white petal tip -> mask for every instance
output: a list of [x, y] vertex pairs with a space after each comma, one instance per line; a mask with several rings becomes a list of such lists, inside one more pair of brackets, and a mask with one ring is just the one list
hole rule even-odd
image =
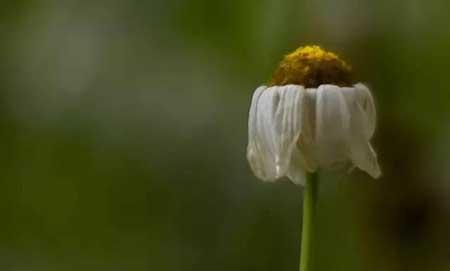
[[371, 174], [368, 173], [369, 176], [373, 179], [378, 179], [383, 175], [380, 173], [369, 173]]
[[378, 162], [375, 155], [374, 154], [371, 164], [368, 164], [364, 169], [360, 168], [364, 171], [371, 177], [374, 179], [380, 179], [378, 178], [382, 177], [382, 173], [378, 164]]
[[371, 177], [375, 179], [380, 179], [378, 178], [382, 177], [382, 173], [378, 167], [376, 169], [370, 172], [367, 173], [371, 176]]

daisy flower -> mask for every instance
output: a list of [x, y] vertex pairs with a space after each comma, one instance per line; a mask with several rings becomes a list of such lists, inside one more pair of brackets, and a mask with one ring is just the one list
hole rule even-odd
[[373, 98], [368, 87], [361, 83], [353, 81], [351, 67], [334, 53], [326, 51], [317, 46], [305, 46], [285, 56], [276, 70], [269, 84], [258, 87], [254, 92], [250, 108], [248, 124], [249, 134], [247, 150], [247, 158], [254, 174], [263, 181], [274, 181], [286, 176], [295, 184], [305, 185], [305, 175], [321, 169], [351, 168], [356, 167], [366, 172], [375, 179], [381, 175], [376, 154], [370, 143], [376, 124], [376, 112]]

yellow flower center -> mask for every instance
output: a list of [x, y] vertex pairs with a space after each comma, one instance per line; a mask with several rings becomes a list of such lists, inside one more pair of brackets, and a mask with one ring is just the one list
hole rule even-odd
[[351, 70], [350, 66], [342, 60], [335, 54], [324, 50], [318, 46], [305, 46], [297, 49], [284, 57], [279, 66], [274, 73], [270, 85], [283, 85], [294, 84], [301, 85], [305, 87], [317, 87], [323, 84], [332, 84], [340, 86], [349, 86], [353, 85]]

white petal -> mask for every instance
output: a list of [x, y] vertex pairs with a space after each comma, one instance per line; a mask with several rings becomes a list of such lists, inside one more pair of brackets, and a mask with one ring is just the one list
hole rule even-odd
[[296, 147], [301, 131], [302, 125], [302, 115], [304, 92], [303, 87], [296, 85], [290, 85], [278, 88], [280, 98], [275, 116], [274, 125], [275, 123], [276, 151], [276, 161], [279, 177], [284, 176], [289, 167], [292, 152]]
[[296, 146], [301, 129], [301, 112], [303, 96], [303, 88], [299, 86], [289, 85], [290, 86], [273, 87], [255, 91], [251, 107], [249, 119], [249, 144], [247, 148], [247, 157], [252, 168], [256, 176], [263, 180], [272, 181], [285, 175], [290, 165], [291, 155]]
[[262, 86], [255, 90], [252, 99], [249, 114], [249, 119], [248, 124], [249, 134], [247, 150], [247, 158], [252, 169], [255, 175], [260, 179], [264, 179], [266, 175], [264, 168], [264, 160], [262, 154], [261, 148], [256, 137], [257, 133], [257, 123], [258, 115], [257, 117], [258, 108], [258, 104], [263, 91], [268, 87]]
[[373, 136], [375, 130], [376, 124], [376, 111], [375, 107], [374, 100], [369, 89], [363, 84], [359, 83], [355, 85], [355, 86], [358, 97], [357, 102], [358, 102], [365, 113], [367, 120], [367, 132], [366, 136], [368, 140], [369, 139]]
[[349, 107], [351, 116], [349, 141], [350, 151], [350, 159], [355, 166], [365, 171], [374, 178], [378, 178], [381, 174], [377, 159], [376, 153], [370, 145], [369, 141], [373, 134], [375, 127], [375, 108], [369, 91], [362, 84], [358, 84], [353, 88], [342, 88], [345, 97]]
[[291, 160], [291, 162], [288, 170], [287, 175], [292, 182], [299, 185], [304, 185], [306, 176], [305, 175], [305, 171], [302, 166], [305, 162], [300, 151], [296, 148], [292, 151]]
[[317, 90], [316, 113], [316, 141], [318, 157], [321, 166], [326, 167], [331, 167], [339, 164], [345, 162], [348, 156], [348, 145], [350, 122], [350, 113], [345, 99], [339, 87], [332, 85], [321, 85]]
[[267, 87], [265, 86], [259, 86], [255, 91], [252, 97], [250, 109], [249, 114], [248, 126], [249, 132], [249, 141], [251, 141], [254, 139], [256, 132], [257, 105], [260, 97], [262, 93]]
[[351, 146], [351, 159], [354, 165], [366, 172], [373, 178], [379, 178], [381, 175], [381, 171], [377, 161], [377, 156], [375, 152], [369, 142], [363, 140], [353, 139]]
[[273, 159], [274, 155], [273, 144], [270, 140], [273, 140], [272, 131], [272, 119], [270, 111], [273, 111], [270, 107], [272, 100], [274, 91], [273, 88], [260, 87], [255, 91], [252, 100], [249, 117], [249, 141], [247, 149], [247, 158], [254, 173], [257, 177], [263, 180], [274, 180], [276, 176], [275, 171], [275, 165]]

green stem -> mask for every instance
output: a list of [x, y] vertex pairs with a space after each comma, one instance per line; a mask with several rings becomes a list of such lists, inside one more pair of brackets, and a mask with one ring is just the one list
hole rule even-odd
[[318, 188], [318, 173], [308, 173], [307, 176], [303, 195], [304, 201], [303, 206], [302, 235], [301, 244], [300, 267], [299, 271], [311, 271], [311, 260], [313, 240], [314, 221], [317, 198]]

